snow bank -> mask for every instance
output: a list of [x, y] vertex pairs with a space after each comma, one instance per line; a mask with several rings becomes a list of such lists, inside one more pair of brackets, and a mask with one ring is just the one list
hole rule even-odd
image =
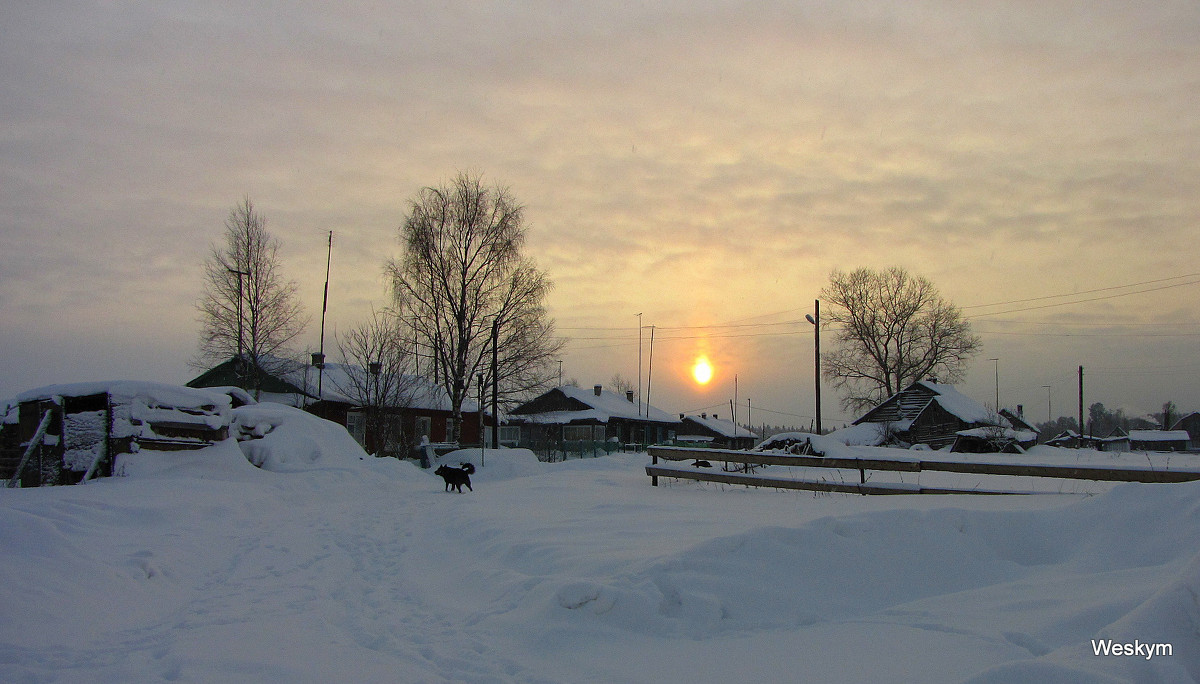
[[439, 465], [457, 467], [464, 463], [472, 463], [476, 468], [476, 473], [471, 476], [472, 481], [489, 481], [504, 480], [541, 474], [546, 472], [546, 464], [541, 463], [533, 451], [526, 449], [485, 449], [474, 448], [456, 450], [445, 454], [436, 461], [428, 472], [432, 473]]
[[246, 457], [251, 463], [266, 470], [277, 471], [290, 471], [343, 466], [355, 464], [368, 458], [364, 451], [342, 426], [293, 407], [265, 402], [234, 409], [232, 431]]
[[135, 453], [118, 454], [115, 459], [113, 473], [115, 477], [128, 477], [140, 479], [187, 478], [236, 481], [254, 477], [258, 471], [250, 462], [234, 440], [229, 439], [201, 449], [173, 451], [140, 450]]
[[[1200, 484], [1119, 486], [1100, 496], [965, 497], [868, 497], [796, 493], [690, 482], [651, 487], [643, 469], [648, 456], [628, 454], [545, 465], [521, 450], [451, 452], [442, 462], [475, 462], [487, 485], [454, 497], [409, 463], [345, 454], [295, 458], [309, 464], [358, 463], [336, 479], [318, 473], [281, 477], [252, 467], [232, 439], [205, 450], [175, 454], [135, 454], [126, 464], [146, 477], [108, 479], [95, 486], [0, 491], [0, 681], [64, 681], [112, 684], [131, 681], [390, 682], [908, 682], [1190, 682], [1200, 677], [1200, 617], [1195, 600], [1200, 588]], [[269, 407], [239, 418], [239, 425], [264, 431], [260, 444], [311, 440], [335, 445], [313, 417]], [[1093, 656], [1092, 639], [1172, 642], [1175, 655], [1152, 660]]]

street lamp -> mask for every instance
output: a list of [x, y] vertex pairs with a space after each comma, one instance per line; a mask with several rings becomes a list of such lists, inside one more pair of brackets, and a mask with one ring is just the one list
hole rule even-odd
[[814, 358], [815, 376], [814, 380], [815, 384], [815, 428], [817, 434], [822, 434], [821, 405], [821, 387], [820, 376], [821, 372], [820, 357], [820, 317], [819, 298], [815, 302], [815, 315], [810, 315], [806, 314], [805, 318], [809, 322], [814, 325], [814, 333], [815, 349]]

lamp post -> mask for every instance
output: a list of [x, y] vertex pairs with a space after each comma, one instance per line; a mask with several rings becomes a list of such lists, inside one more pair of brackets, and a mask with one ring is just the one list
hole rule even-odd
[[821, 372], [820, 359], [820, 319], [819, 298], [815, 302], [815, 308], [814, 315], [805, 315], [807, 321], [814, 325], [814, 360], [815, 376], [814, 380], [815, 384], [815, 429], [817, 434], [822, 434], [821, 405], [821, 387], [820, 376]]
[[375, 388], [373, 393], [368, 389], [368, 398], [371, 404], [368, 408], [370, 417], [368, 423], [371, 427], [373, 434], [371, 441], [376, 455], [382, 454], [386, 445], [377, 443], [380, 439], [383, 421], [381, 413], [382, 405], [380, 378], [382, 367], [382, 361], [371, 361], [368, 365], [369, 372], [374, 380]]

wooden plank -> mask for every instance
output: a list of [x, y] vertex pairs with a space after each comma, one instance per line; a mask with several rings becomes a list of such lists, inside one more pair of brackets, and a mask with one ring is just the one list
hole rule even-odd
[[786, 489], [871, 495], [930, 494], [1019, 495], [1028, 493], [987, 490], [973, 490], [927, 487], [899, 484], [867, 484], [809, 480], [792, 480], [720, 471], [680, 469], [676, 467], [648, 465], [646, 469], [647, 474], [653, 477], [669, 477], [741, 485]]
[[932, 460], [888, 459], [868, 459], [812, 456], [796, 456], [727, 450], [671, 447], [650, 447], [649, 452], [653, 457], [674, 460], [697, 459], [771, 465], [910, 472], [924, 471], [1091, 480], [1100, 481], [1157, 483], [1183, 482], [1200, 480], [1200, 470], [1191, 469], [1173, 470], [1158, 470], [1112, 466], [1094, 466], [1031, 464], [1011, 464]]

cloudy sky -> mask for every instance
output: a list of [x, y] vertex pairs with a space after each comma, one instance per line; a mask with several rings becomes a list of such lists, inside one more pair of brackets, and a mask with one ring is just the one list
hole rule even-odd
[[[1170, 401], [1200, 411], [1200, 3], [1100, 1], [688, 2], [477, 2], [301, 3], [5, 3], [0, 23], [0, 397], [54, 382], [125, 378], [182, 382], [193, 376], [202, 264], [232, 205], [249, 196], [283, 242], [283, 266], [314, 319], [302, 345], [317, 346], [327, 231], [335, 231], [328, 330], [354, 323], [387, 298], [381, 271], [413, 193], [466, 169], [508, 186], [527, 211], [530, 253], [557, 284], [549, 306], [569, 344], [562, 373], [586, 385], [638, 374], [637, 318], [656, 327], [651, 401], [667, 411], [727, 412], [737, 374], [739, 407], [750, 398], [755, 422], [807, 424], [813, 413], [812, 327], [803, 320], [832, 270], [899, 265], [929, 278], [969, 316], [985, 343], [962, 389], [991, 404], [998, 372], [1001, 404], [1023, 404], [1033, 418], [1076, 413], [1076, 368], [1085, 365], [1086, 400], [1140, 415]], [[712, 359], [717, 375], [703, 388], [691, 381], [689, 367], [699, 354]], [[826, 425], [846, 418], [827, 389]]]

